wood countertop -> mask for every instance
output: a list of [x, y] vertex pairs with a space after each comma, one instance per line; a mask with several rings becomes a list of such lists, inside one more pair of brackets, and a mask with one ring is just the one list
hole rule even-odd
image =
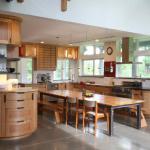
[[20, 93], [33, 92], [38, 91], [38, 89], [30, 87], [19, 87], [19, 88], [5, 89], [0, 89], [0, 93]]

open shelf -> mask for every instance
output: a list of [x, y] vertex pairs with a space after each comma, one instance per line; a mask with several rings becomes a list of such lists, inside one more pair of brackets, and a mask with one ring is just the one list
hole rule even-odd
[[13, 61], [19, 61], [21, 59], [19, 58], [7, 58], [7, 60], [8, 62]]
[[4, 72], [0, 72], [0, 74], [9, 74], [7, 75], [12, 74], [19, 75], [21, 73], [17, 73], [13, 72], [15, 73]]

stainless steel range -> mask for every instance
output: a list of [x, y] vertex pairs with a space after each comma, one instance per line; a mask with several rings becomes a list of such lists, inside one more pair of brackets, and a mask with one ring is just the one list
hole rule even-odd
[[115, 85], [112, 89], [112, 95], [120, 97], [131, 98], [132, 96], [132, 89], [141, 89], [142, 87], [142, 82], [128, 82], [124, 81], [122, 85]]

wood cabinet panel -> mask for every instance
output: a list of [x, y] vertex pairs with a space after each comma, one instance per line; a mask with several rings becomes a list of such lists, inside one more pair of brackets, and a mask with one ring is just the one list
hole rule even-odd
[[3, 44], [7, 44], [20, 45], [21, 41], [21, 19], [17, 17], [13, 17], [6, 15], [1, 15], [0, 13], [0, 43]]
[[31, 104], [32, 100], [13, 100], [15, 101], [10, 100], [6, 100], [6, 108], [13, 108], [17, 109], [24, 108], [29, 108], [30, 106], [30, 102]]
[[1, 116], [2, 112], [2, 93], [0, 96], [0, 138], [2, 135], [2, 114]]
[[11, 30], [11, 25], [10, 21], [6, 19], [4, 20], [5, 19], [0, 19], [0, 43], [5, 44], [9, 44], [11, 39], [11, 31], [10, 28]]
[[143, 110], [145, 114], [150, 115], [150, 91], [143, 91], [143, 100], [144, 98]]
[[37, 52], [37, 58], [35, 62], [36, 63], [35, 70], [49, 70], [53, 71], [56, 70], [56, 48], [49, 45], [40, 45]]
[[19, 122], [7, 122], [6, 127], [6, 137], [20, 136], [26, 134], [30, 132], [31, 125], [30, 121], [25, 121], [23, 120]]
[[19, 56], [22, 57], [28, 57], [35, 58], [37, 54], [38, 46], [37, 44], [23, 44], [19, 49]]
[[25, 93], [12, 93], [0, 94], [0, 117], [0, 137], [7, 137], [11, 138], [11, 137], [27, 135], [30, 133], [31, 133], [36, 130], [37, 126], [37, 92], [29, 92]]
[[57, 50], [57, 57], [60, 58], [65, 58], [74, 59], [78, 59], [78, 47], [58, 47]]
[[30, 115], [33, 115], [31, 111], [33, 110], [25, 108], [23, 107], [21, 107], [17, 109], [6, 109], [6, 122], [11, 122], [12, 121], [16, 122], [24, 120], [28, 120], [32, 119], [32, 116]]
[[14, 20], [13, 22], [12, 20], [11, 27], [11, 44], [18, 45], [20, 45], [21, 41], [21, 26], [20, 22]]
[[6, 96], [6, 100], [16, 100], [14, 101], [23, 100], [31, 100], [32, 98], [32, 93], [30, 92], [28, 93], [8, 93]]

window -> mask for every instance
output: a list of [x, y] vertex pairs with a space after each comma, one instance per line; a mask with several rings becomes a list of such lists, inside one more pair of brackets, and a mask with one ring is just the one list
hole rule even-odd
[[32, 83], [32, 70], [33, 72], [32, 67], [32, 58], [21, 58], [20, 63], [20, 71], [21, 75], [20, 78], [22, 79], [20, 79], [22, 83]]
[[85, 46], [85, 48], [83, 54], [84, 55], [94, 55], [94, 46]]
[[150, 50], [150, 41], [139, 41], [139, 46], [138, 50], [141, 51]]
[[57, 60], [57, 68], [55, 72], [54, 70], [54, 80], [69, 80], [70, 78], [70, 64], [69, 59], [64, 59], [60, 60]]
[[95, 54], [97, 55], [103, 53], [104, 53], [104, 47], [102, 46], [95, 46]]
[[82, 63], [83, 63], [82, 66], [83, 64], [82, 69], [82, 75], [89, 76], [97, 76], [105, 74], [104, 73], [104, 69], [103, 71], [104, 65], [104, 60], [102, 59], [96, 59], [94, 60], [83, 60]]
[[80, 55], [86, 56], [99, 55], [104, 53], [104, 46], [94, 45], [90, 45], [88, 46], [84, 46], [82, 52], [81, 51], [82, 54]]
[[136, 67], [137, 65], [136, 70], [136, 76], [139, 77], [146, 78], [150, 78], [150, 56], [138, 56], [137, 59], [138, 62], [142, 62], [142, 64], [137, 64]]
[[132, 64], [117, 64], [116, 67], [116, 77], [128, 77], [129, 78], [130, 77], [131, 79], [132, 75]]
[[99, 76], [104, 75], [104, 47], [103, 45], [105, 44], [100, 43], [102, 44], [92, 45], [85, 45], [80, 47], [80, 54], [79, 69], [80, 69], [79, 72], [80, 76]]

